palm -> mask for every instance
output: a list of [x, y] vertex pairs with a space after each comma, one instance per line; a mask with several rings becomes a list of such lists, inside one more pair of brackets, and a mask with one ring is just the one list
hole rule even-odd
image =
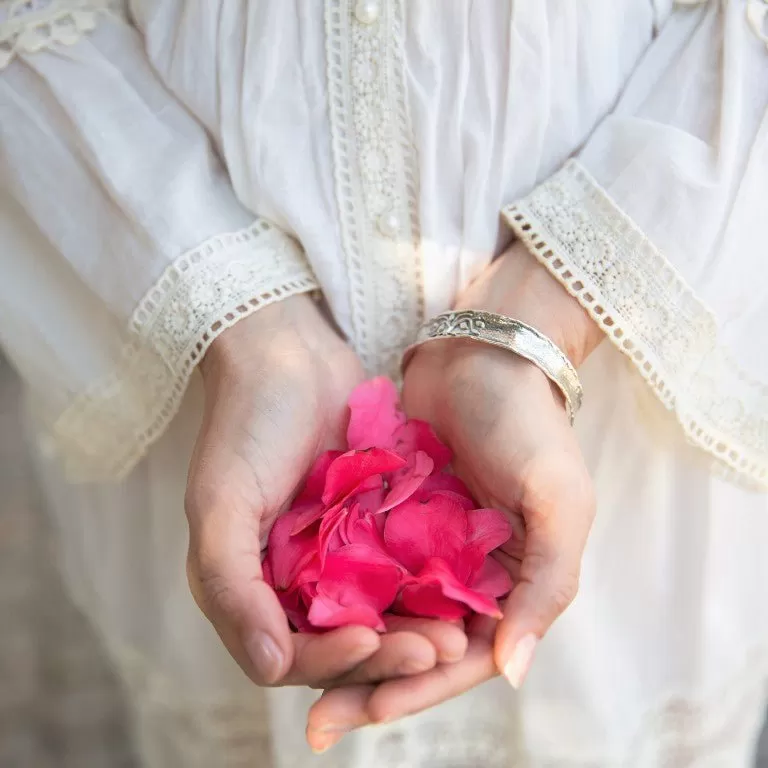
[[333, 348], [326, 359], [319, 361], [294, 337], [283, 339], [278, 350], [261, 355], [255, 349], [251, 362], [255, 382], [246, 377], [216, 395], [207, 420], [211, 427], [199, 445], [194, 467], [204, 467], [227, 498], [227, 505], [245, 510], [260, 509], [259, 532], [263, 544], [277, 515], [284, 510], [317, 455], [323, 451], [342, 445], [346, 419], [346, 398], [363, 377], [357, 358], [341, 341], [332, 340]]

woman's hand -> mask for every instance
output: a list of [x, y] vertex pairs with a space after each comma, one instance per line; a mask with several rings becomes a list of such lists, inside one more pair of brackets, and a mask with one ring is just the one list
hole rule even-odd
[[276, 595], [262, 579], [260, 550], [275, 519], [288, 505], [316, 456], [322, 451], [344, 445], [347, 396], [363, 376], [357, 358], [328, 325], [309, 298], [300, 296], [269, 306], [224, 332], [213, 344], [200, 365], [205, 389], [204, 418], [190, 466], [185, 504], [190, 530], [188, 573], [192, 593], [232, 655], [251, 679], [261, 685], [292, 684], [323, 686], [365, 682], [432, 669], [437, 660], [462, 658], [467, 640], [458, 628], [433, 622], [410, 625], [383, 637], [365, 627], [348, 627], [322, 635], [293, 634]]
[[[576, 595], [582, 555], [594, 513], [593, 490], [575, 435], [569, 423], [561, 395], [537, 367], [511, 353], [475, 342], [450, 339], [424, 344], [414, 355], [405, 376], [404, 403], [408, 416], [428, 421], [455, 452], [454, 468], [482, 504], [508, 511], [516, 534], [497, 555], [516, 581], [498, 628], [486, 620], [476, 620], [470, 628], [470, 647], [464, 659], [411, 678], [357, 689], [357, 709], [342, 712], [355, 726], [404, 716], [454, 696], [502, 671], [516, 688], [526, 675], [536, 643]], [[459, 308], [481, 309], [514, 317], [546, 333], [578, 367], [603, 336], [599, 328], [520, 244], [494, 263], [460, 299]], [[338, 722], [342, 708], [334, 692], [328, 692], [310, 713], [310, 723]]]

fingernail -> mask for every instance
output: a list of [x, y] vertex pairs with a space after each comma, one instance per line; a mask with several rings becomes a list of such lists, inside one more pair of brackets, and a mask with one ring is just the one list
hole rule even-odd
[[283, 654], [276, 642], [269, 634], [258, 630], [252, 634], [245, 643], [246, 650], [260, 680], [268, 684], [276, 682], [282, 672], [283, 662]]
[[535, 635], [531, 633], [520, 639], [516, 645], [510, 657], [503, 668], [503, 674], [514, 689], [519, 689], [524, 681], [530, 667], [538, 640]]
[[349, 726], [337, 724], [327, 724], [317, 729], [318, 732], [326, 734], [330, 733], [334, 734], [338, 733], [343, 734], [349, 732], [352, 728], [352, 726]]
[[310, 747], [315, 754], [322, 754], [338, 743], [348, 731], [346, 728], [342, 729], [331, 726], [327, 726], [313, 732], [317, 735], [313, 736], [310, 742]]
[[411, 675], [427, 671], [433, 667], [434, 663], [430, 664], [429, 660], [425, 660], [416, 658], [406, 658], [397, 665], [397, 673], [401, 675]]

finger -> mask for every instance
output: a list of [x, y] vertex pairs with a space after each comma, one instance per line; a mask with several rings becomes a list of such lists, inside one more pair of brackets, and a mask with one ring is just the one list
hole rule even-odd
[[293, 645], [287, 620], [277, 597], [271, 588], [260, 579], [260, 568], [253, 558], [235, 550], [231, 555], [232, 561], [228, 563], [208, 551], [203, 554], [190, 551], [187, 568], [189, 584], [195, 601], [212, 624], [229, 652], [248, 676], [258, 685], [271, 685], [284, 676], [293, 663]]
[[518, 557], [512, 556], [508, 554], [502, 549], [497, 549], [491, 553], [491, 556], [501, 564], [509, 574], [513, 584], [519, 583], [520, 575], [522, 564], [522, 556]]
[[499, 549], [511, 557], [522, 560], [524, 554], [526, 534], [525, 523], [521, 515], [507, 511], [507, 518], [511, 528], [511, 536]]
[[428, 639], [434, 647], [437, 654], [437, 661], [441, 663], [453, 663], [462, 659], [466, 651], [468, 640], [463, 628], [463, 622], [450, 622], [428, 619], [394, 616], [385, 616], [385, 622], [388, 632], [398, 632], [403, 631], [414, 632]]
[[370, 720], [367, 711], [368, 700], [375, 689], [374, 685], [359, 685], [327, 690], [309, 711], [306, 733], [307, 742], [316, 753], [324, 752], [343, 738], [346, 733], [369, 724]]
[[346, 675], [360, 665], [364, 665], [370, 659], [375, 659], [381, 652], [382, 643], [379, 636], [374, 630], [364, 627], [345, 627], [323, 634], [296, 633], [292, 636], [294, 649], [293, 654], [293, 665], [286, 675], [279, 680], [280, 684], [295, 685], [321, 686], [329, 680]]
[[463, 693], [495, 676], [498, 672], [494, 664], [493, 651], [493, 638], [496, 622], [483, 617], [476, 621], [470, 632], [469, 642], [464, 658], [457, 663], [440, 665], [420, 675], [382, 683], [372, 693], [368, 701], [367, 710], [370, 721], [378, 723], [389, 722], [427, 709]]
[[410, 677], [383, 683], [378, 686], [357, 686], [327, 690], [309, 711], [307, 736], [313, 747], [330, 746], [340, 740], [346, 732], [374, 722], [388, 722], [430, 707], [459, 694], [494, 676], [496, 671], [493, 661], [492, 642], [496, 622], [483, 617], [473, 621], [468, 649], [463, 659], [459, 663], [437, 666], [432, 670]]
[[[190, 536], [187, 571], [191, 591], [198, 605], [213, 625], [228, 650], [249, 677], [258, 684], [271, 685], [284, 676], [292, 665], [294, 649], [291, 630], [284, 612], [275, 593], [262, 579], [259, 527], [260, 511], [245, 494], [235, 491], [240, 486], [232, 482], [210, 484], [194, 478], [189, 485], [185, 504], [189, 522]], [[222, 468], [220, 477], [227, 477]]]
[[396, 632], [381, 637], [379, 650], [363, 663], [348, 673], [329, 683], [328, 687], [334, 687], [373, 682], [420, 673], [433, 668], [437, 662], [436, 649], [427, 638], [414, 632]]
[[586, 471], [563, 471], [563, 467], [574, 466], [563, 461], [560, 466], [537, 474], [543, 487], [529, 489], [524, 500], [527, 521], [526, 544], [517, 582], [507, 600], [495, 643], [495, 657], [497, 665], [513, 687], [519, 688], [527, 675], [538, 641], [574, 599], [578, 590], [581, 561], [594, 514], [594, 503]]

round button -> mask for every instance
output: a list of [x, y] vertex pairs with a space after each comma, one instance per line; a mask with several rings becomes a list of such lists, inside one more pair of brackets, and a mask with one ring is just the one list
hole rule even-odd
[[378, 0], [358, 0], [355, 9], [355, 17], [360, 23], [368, 25], [375, 23], [378, 19], [380, 14], [380, 5]]
[[400, 221], [397, 215], [392, 211], [387, 211], [380, 216], [378, 220], [378, 229], [383, 235], [389, 238], [393, 238], [398, 234], [400, 227]]

